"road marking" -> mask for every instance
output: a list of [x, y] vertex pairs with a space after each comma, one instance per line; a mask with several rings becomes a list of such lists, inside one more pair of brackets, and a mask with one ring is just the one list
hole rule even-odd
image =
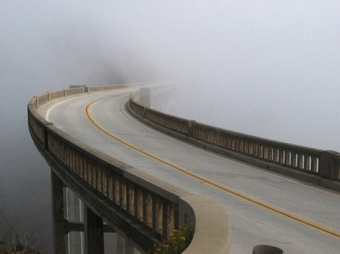
[[199, 151], [213, 157], [228, 161], [228, 163], [232, 163], [238, 166], [242, 165], [242, 167], [257, 171], [263, 174], [266, 174], [270, 176], [274, 176], [283, 180], [289, 182], [309, 188], [314, 190], [338, 197], [339, 197], [339, 194], [330, 190], [324, 189], [320, 189], [320, 187], [315, 187], [289, 177], [271, 171], [267, 171], [263, 169], [259, 168], [255, 166], [250, 166], [246, 163], [241, 162], [231, 158], [227, 158], [227, 157], [220, 154], [215, 153], [205, 149], [203, 149], [174, 137], [163, 133], [139, 121], [135, 118], [130, 115], [124, 107], [125, 102], [121, 105], [121, 109], [124, 113], [126, 117], [133, 121], [137, 124], [146, 128], [155, 133], [164, 135], [167, 138], [182, 144], [183, 145]]
[[107, 98], [111, 96], [107, 96], [107, 97], [96, 99], [86, 106], [86, 115], [90, 122], [98, 129], [110, 137], [134, 150], [151, 158], [175, 169], [198, 180], [210, 185], [218, 189], [222, 190], [242, 199], [271, 211], [284, 217], [288, 218], [317, 230], [335, 237], [340, 239], [340, 232], [337, 231], [317, 223], [313, 222], [284, 210], [271, 205], [264, 202], [250, 197], [241, 193], [235, 191], [223, 185], [204, 177], [200, 175], [189, 171], [181, 167], [163, 159], [130, 143], [107, 130], [96, 121], [92, 116], [90, 112], [90, 108], [99, 101]]
[[59, 105], [60, 104], [64, 103], [66, 101], [62, 101], [60, 102], [59, 102], [55, 104], [47, 110], [46, 115], [46, 120], [49, 121], [49, 117], [50, 113], [53, 109], [55, 107]]

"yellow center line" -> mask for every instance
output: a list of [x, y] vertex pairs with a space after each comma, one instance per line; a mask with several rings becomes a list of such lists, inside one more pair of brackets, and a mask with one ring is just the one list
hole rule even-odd
[[248, 196], [235, 191], [223, 185], [204, 177], [200, 175], [189, 171], [181, 167], [163, 159], [130, 143], [125, 140], [118, 137], [107, 130], [103, 127], [91, 116], [90, 112], [90, 108], [96, 103], [101, 100], [108, 98], [109, 97], [105, 97], [96, 100], [87, 105], [86, 110], [86, 115], [91, 123], [102, 132], [114, 139], [134, 150], [147, 156], [155, 160], [171, 167], [183, 173], [217, 188], [249, 202], [257, 205], [280, 215], [291, 219], [300, 223], [308, 226], [333, 236], [339, 238], [340, 238], [340, 232], [329, 228], [317, 223], [313, 222], [281, 209], [273, 206], [264, 202], [257, 200]]

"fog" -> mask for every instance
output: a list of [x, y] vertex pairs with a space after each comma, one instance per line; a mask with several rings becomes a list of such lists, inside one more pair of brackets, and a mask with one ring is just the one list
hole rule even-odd
[[[27, 129], [26, 105], [31, 97], [47, 91], [62, 89], [72, 85], [98, 85], [156, 80], [170, 81], [180, 85], [176, 114], [188, 118], [237, 131], [306, 146], [340, 151], [339, 122], [340, 62], [340, 3], [336, 1], [221, 1], [34, 1], [30, 0], [20, 1], [0, 0], [0, 82], [1, 86], [0, 131], [0, 209], [18, 234], [33, 232], [41, 247], [50, 252], [51, 245], [50, 176], [49, 168], [34, 146]], [[0, 216], [0, 236], [11, 233], [6, 221]]]
[[[208, 12], [209, 16], [203, 19], [204, 27], [196, 30], [197, 34], [196, 41], [205, 41], [200, 45], [202, 54], [192, 53], [194, 67], [197, 67], [196, 78], [181, 97], [180, 109], [177, 110], [182, 116], [236, 131], [305, 146], [340, 151], [340, 138], [337, 133], [340, 128], [340, 103], [339, 99], [340, 89], [340, 47], [340, 27], [339, 4], [335, 1], [252, 1], [231, 4], [229, 0], [226, 6]], [[189, 52], [197, 52], [194, 41]], [[187, 100], [194, 103], [183, 103]]]

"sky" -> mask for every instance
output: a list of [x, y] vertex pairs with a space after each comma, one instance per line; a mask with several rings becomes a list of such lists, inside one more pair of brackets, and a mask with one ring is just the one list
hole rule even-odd
[[[34, 146], [27, 129], [27, 102], [34, 96], [49, 91], [64, 89], [71, 85], [100, 85], [160, 80], [179, 84], [179, 95], [173, 98], [177, 104], [176, 115], [232, 130], [281, 141], [320, 149], [340, 151], [340, 119], [340, 70], [340, 2], [335, 0], [299, 0], [295, 1], [263, 0], [216, 0], [212, 1], [196, 0], [178, 1], [134, 0], [116, 1], [73, 0], [68, 1], [0, 0], [0, 156], [0, 208], [17, 233], [30, 232], [44, 249], [51, 249], [50, 175], [49, 168]], [[0, 214], [0, 236], [9, 228]]]

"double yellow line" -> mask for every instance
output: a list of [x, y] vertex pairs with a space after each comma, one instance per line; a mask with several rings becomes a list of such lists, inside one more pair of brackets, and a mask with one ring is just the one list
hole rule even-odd
[[155, 160], [173, 168], [183, 173], [201, 181], [214, 187], [229, 193], [237, 197], [259, 206], [275, 213], [288, 218], [322, 232], [333, 236], [340, 239], [340, 232], [329, 228], [296, 215], [261, 201], [255, 199], [235, 191], [223, 185], [211, 180], [204, 177], [200, 175], [189, 171], [183, 168], [165, 160], [151, 153], [140, 148], [113, 134], [100, 125], [90, 114], [90, 108], [96, 103], [101, 100], [108, 98], [106, 97], [95, 100], [86, 106], [86, 115], [89, 120], [95, 127], [108, 136], [125, 145], [130, 148]]

